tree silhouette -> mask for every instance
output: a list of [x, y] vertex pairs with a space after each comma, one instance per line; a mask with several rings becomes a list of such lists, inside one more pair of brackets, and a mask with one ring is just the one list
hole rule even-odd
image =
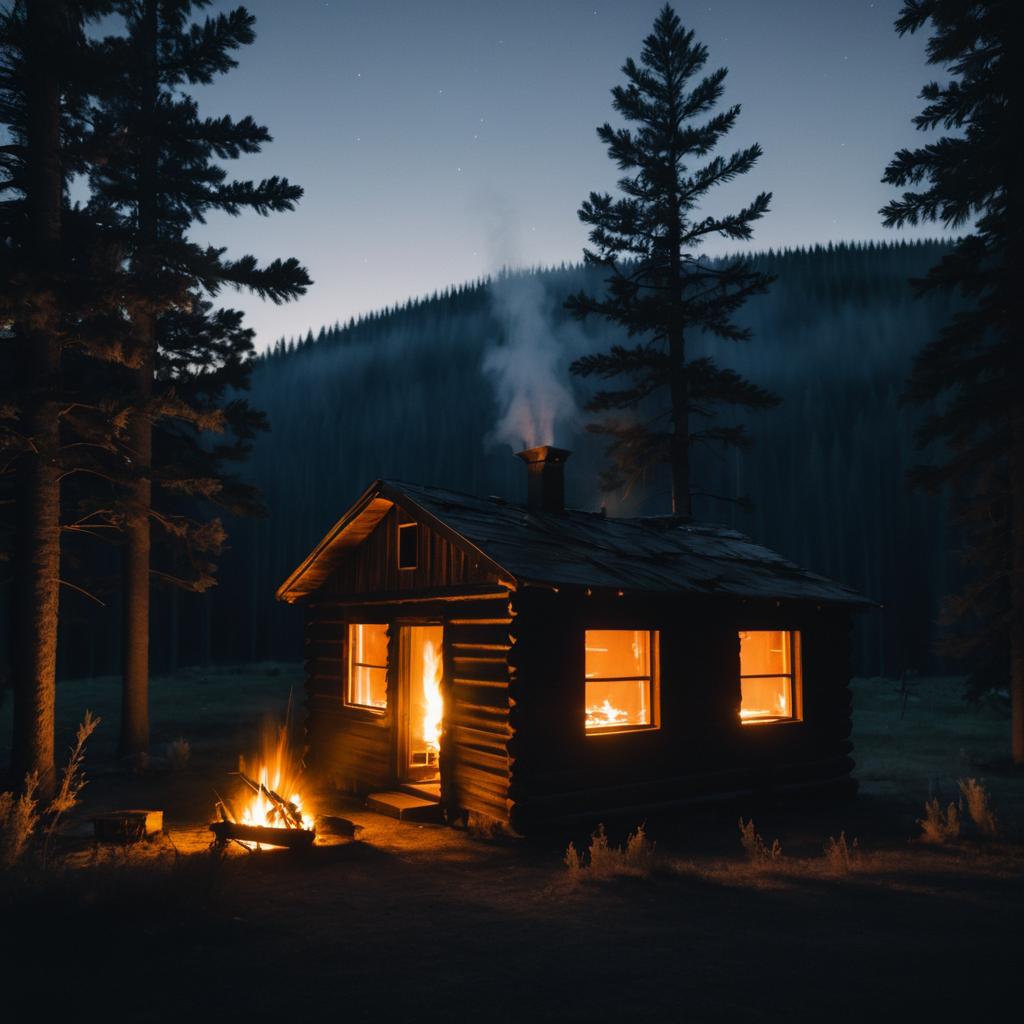
[[4, 337], [0, 354], [0, 476], [4, 476], [5, 502], [13, 505], [12, 531], [3, 547], [12, 553], [11, 656], [15, 686], [12, 774], [19, 783], [29, 771], [38, 773], [41, 793], [48, 793], [54, 782], [54, 716], [59, 596], [61, 582], [61, 494], [73, 447], [104, 444], [110, 429], [84, 412], [83, 395], [70, 385], [62, 367], [70, 351], [110, 357], [110, 325], [122, 321], [117, 311], [119, 271], [101, 231], [91, 230], [66, 196], [70, 176], [85, 169], [86, 130], [84, 81], [100, 74], [94, 47], [83, 30], [86, 22], [109, 12], [110, 4], [99, 0], [14, 2], [0, 16], [0, 122], [7, 132], [0, 151], [0, 323]]
[[943, 458], [915, 469], [911, 480], [933, 491], [948, 487], [966, 541], [964, 557], [971, 574], [965, 589], [946, 604], [945, 621], [951, 627], [946, 649], [971, 661], [969, 687], [974, 694], [1011, 683], [1013, 760], [1024, 764], [1024, 370], [1021, 340], [1022, 214], [1016, 195], [1022, 181], [1018, 141], [1021, 91], [1019, 75], [1006, 47], [1015, 32], [1016, 5], [1006, 2], [967, 2], [963, 0], [907, 0], [895, 24], [898, 34], [914, 33], [931, 22], [927, 61], [950, 71], [948, 83], [927, 83], [920, 94], [926, 105], [913, 122], [922, 132], [942, 128], [950, 132], [920, 148], [899, 150], [888, 166], [882, 180], [900, 188], [912, 187], [880, 211], [888, 227], [937, 220], [952, 230], [974, 225], [924, 277], [915, 282], [918, 292], [958, 292], [965, 305], [918, 354], [907, 388], [908, 400], [932, 409], [917, 436], [921, 446], [939, 444]]
[[598, 298], [581, 292], [568, 299], [567, 308], [581, 319], [596, 313], [623, 327], [636, 345], [614, 344], [608, 352], [583, 356], [572, 363], [571, 372], [582, 377], [626, 378], [623, 388], [596, 391], [586, 407], [593, 412], [633, 411], [629, 417], [610, 416], [588, 428], [611, 439], [607, 449], [613, 465], [603, 478], [608, 491], [631, 483], [657, 465], [667, 463], [671, 469], [673, 513], [689, 518], [692, 514], [691, 447], [697, 445], [745, 446], [751, 438], [743, 425], [715, 422], [716, 410], [723, 406], [758, 410], [776, 405], [779, 399], [708, 356], [687, 360], [687, 336], [700, 331], [731, 341], [746, 341], [752, 334], [735, 323], [732, 317], [750, 296], [766, 291], [772, 279], [743, 258], [713, 262], [696, 254], [708, 235], [743, 241], [752, 238], [752, 224], [768, 210], [771, 195], [763, 192], [737, 214], [699, 217], [698, 203], [711, 189], [749, 171], [762, 153], [757, 144], [696, 166], [733, 127], [741, 109], [735, 105], [711, 115], [723, 93], [726, 69], [719, 69], [689, 85], [707, 62], [708, 52], [666, 4], [645, 41], [639, 64], [628, 58], [622, 69], [628, 83], [612, 89], [614, 109], [635, 128], [598, 127], [598, 135], [625, 176], [618, 182], [623, 197], [592, 193], [579, 210], [580, 219], [591, 227], [585, 260], [610, 270], [605, 297]]
[[[218, 522], [197, 522], [175, 506], [169, 514], [158, 509], [153, 483], [179, 500], [183, 493], [210, 498], [223, 491], [216, 483], [217, 462], [227, 449], [205, 448], [205, 474], [191, 475], [200, 449], [195, 434], [223, 430], [229, 419], [249, 430], [254, 422], [241, 405], [222, 410], [209, 400], [226, 392], [192, 387], [187, 378], [196, 373], [208, 384], [215, 366], [222, 382], [233, 373], [232, 385], [244, 385], [251, 335], [204, 304], [201, 295], [215, 295], [226, 284], [247, 288], [278, 303], [300, 295], [310, 283], [306, 272], [295, 259], [276, 260], [261, 268], [252, 256], [228, 259], [223, 248], [201, 247], [187, 238], [189, 228], [215, 209], [236, 215], [247, 209], [262, 214], [293, 209], [303, 190], [278, 176], [255, 182], [230, 180], [218, 161], [258, 152], [271, 136], [251, 118], [203, 118], [185, 87], [208, 84], [235, 66], [234, 51], [254, 41], [253, 17], [242, 7], [193, 23], [193, 11], [210, 6], [209, 0], [117, 0], [127, 33], [105, 39], [110, 65], [121, 72], [100, 91], [94, 118], [97, 135], [119, 141], [118, 157], [91, 166], [94, 215], [114, 219], [122, 227], [135, 291], [129, 296], [133, 366], [119, 386], [127, 394], [125, 447], [130, 474], [120, 504], [124, 533], [122, 660], [123, 692], [120, 753], [125, 758], [142, 759], [148, 747], [149, 602], [152, 555], [151, 521], [161, 525], [165, 537], [184, 541], [193, 555], [214, 555], [223, 536]], [[164, 464], [154, 463], [154, 425], [165, 420], [177, 425], [163, 430]], [[199, 572], [192, 583], [208, 579], [209, 562], [193, 562]]]

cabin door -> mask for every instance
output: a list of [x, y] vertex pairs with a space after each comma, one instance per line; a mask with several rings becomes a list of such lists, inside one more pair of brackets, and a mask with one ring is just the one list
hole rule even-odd
[[399, 626], [400, 663], [399, 667], [400, 699], [396, 751], [399, 782], [407, 783], [440, 784], [439, 754], [439, 740], [443, 715], [441, 689], [443, 666], [443, 627], [437, 624], [421, 625]]

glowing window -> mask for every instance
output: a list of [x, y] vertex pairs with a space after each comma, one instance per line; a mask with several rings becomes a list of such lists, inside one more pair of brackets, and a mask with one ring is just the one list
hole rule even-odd
[[387, 705], [387, 666], [388, 640], [386, 624], [362, 624], [350, 623], [348, 629], [348, 674], [346, 684], [345, 701], [347, 705], [383, 713]]
[[740, 645], [741, 721], [745, 724], [752, 724], [800, 719], [800, 701], [799, 632], [774, 630], [739, 631]]
[[585, 726], [588, 733], [657, 727], [657, 632], [648, 630], [585, 630]]

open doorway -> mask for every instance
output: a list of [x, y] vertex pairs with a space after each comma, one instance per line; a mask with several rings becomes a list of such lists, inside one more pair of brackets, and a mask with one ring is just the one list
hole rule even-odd
[[398, 776], [400, 783], [422, 795], [440, 799], [440, 778], [439, 745], [443, 711], [441, 688], [443, 673], [443, 626], [435, 624], [401, 625], [399, 634], [401, 699], [397, 743]]

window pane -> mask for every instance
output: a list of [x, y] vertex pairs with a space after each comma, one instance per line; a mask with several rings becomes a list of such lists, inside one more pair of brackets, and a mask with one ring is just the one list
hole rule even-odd
[[348, 703], [350, 704], [382, 710], [386, 708], [386, 669], [353, 664], [350, 669]]
[[361, 624], [351, 623], [348, 630], [349, 644], [348, 671], [345, 698], [347, 704], [379, 710], [385, 710], [387, 702], [387, 669], [388, 637], [386, 624]]
[[741, 644], [741, 676], [758, 675], [782, 675], [791, 673], [788, 636], [787, 631], [763, 630], [761, 631], [745, 631], [739, 633]]
[[349, 628], [350, 646], [350, 657], [353, 662], [380, 667], [385, 667], [387, 663], [387, 655], [388, 641], [386, 624], [351, 624]]
[[587, 679], [614, 678], [644, 676], [650, 676], [650, 630], [586, 630], [585, 635], [586, 652], [585, 673]]
[[793, 717], [794, 711], [792, 704], [791, 681], [788, 677], [774, 677], [741, 679], [741, 719], [745, 721]]
[[586, 727], [588, 731], [609, 728], [650, 725], [652, 721], [650, 699], [651, 684], [649, 679], [630, 681], [604, 681], [586, 680]]

